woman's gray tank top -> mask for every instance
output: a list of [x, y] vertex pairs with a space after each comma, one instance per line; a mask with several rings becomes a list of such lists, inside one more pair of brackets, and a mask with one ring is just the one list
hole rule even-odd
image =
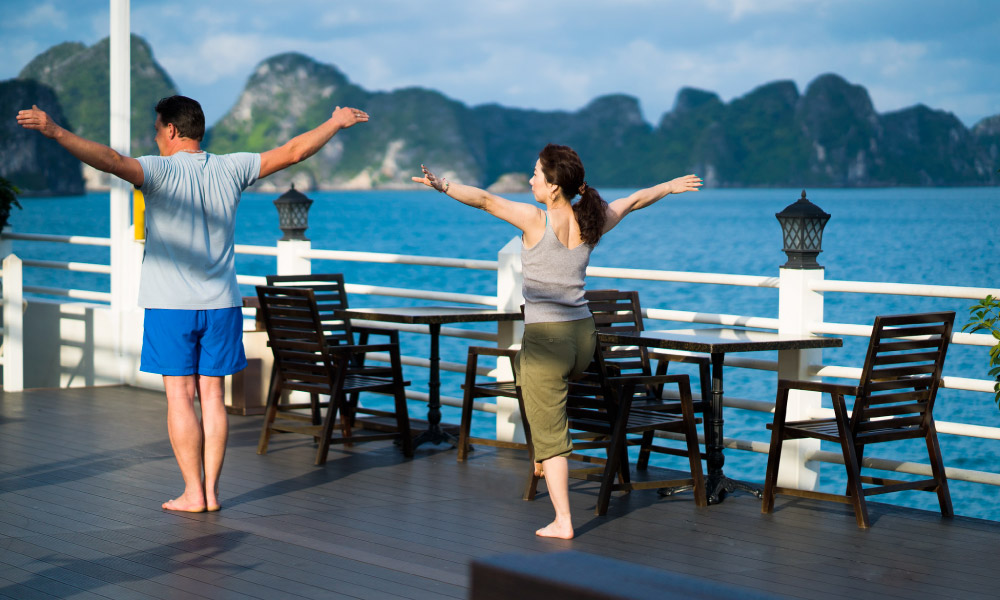
[[525, 324], [544, 322], [558, 322], [578, 320], [591, 316], [584, 294], [585, 273], [593, 247], [585, 242], [570, 250], [561, 243], [552, 229], [546, 213], [546, 227], [542, 238], [534, 247], [525, 248], [522, 235], [522, 253], [523, 295], [525, 300], [524, 319]]

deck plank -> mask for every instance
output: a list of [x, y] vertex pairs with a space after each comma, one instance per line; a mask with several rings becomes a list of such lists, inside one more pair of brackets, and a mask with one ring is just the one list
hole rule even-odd
[[579, 535], [572, 541], [538, 539], [531, 532], [551, 519], [551, 507], [543, 492], [535, 502], [520, 501], [528, 466], [523, 452], [479, 446], [463, 464], [445, 447], [423, 446], [408, 460], [389, 442], [374, 442], [333, 448], [326, 466], [313, 466], [314, 448], [308, 437], [276, 435], [266, 456], [255, 454], [261, 417], [231, 417], [231, 439], [222, 481], [222, 512], [209, 514], [172, 514], [158, 505], [183, 487], [166, 434], [163, 394], [123, 386], [0, 393], [0, 599], [101, 598], [393, 598], [415, 600], [468, 597], [468, 569], [472, 560], [505, 553], [535, 554], [571, 549], [769, 593], [806, 598], [992, 598], [1000, 585], [995, 549], [1000, 545], [1000, 523], [964, 518], [944, 520], [936, 513], [871, 503], [872, 531], [858, 531], [850, 507], [798, 498], [779, 498], [773, 515], [760, 515], [760, 501], [740, 493], [713, 507], [697, 508], [689, 493], [663, 499], [650, 491], [614, 496], [607, 517], [593, 517], [598, 485], [573, 481], [570, 497]]

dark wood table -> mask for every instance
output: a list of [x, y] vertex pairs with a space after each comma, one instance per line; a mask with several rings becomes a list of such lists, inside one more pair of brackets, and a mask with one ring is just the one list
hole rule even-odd
[[602, 342], [620, 345], [632, 345], [711, 354], [711, 411], [706, 428], [706, 444], [708, 472], [706, 481], [709, 504], [720, 503], [726, 494], [740, 489], [761, 497], [761, 490], [747, 484], [727, 478], [723, 472], [724, 457], [723, 450], [723, 366], [725, 353], [734, 352], [781, 351], [836, 347], [844, 345], [842, 338], [781, 334], [774, 332], [732, 328], [712, 328], [708, 329], [688, 329], [643, 331], [640, 335], [617, 334], [600, 334]]
[[476, 322], [502, 322], [522, 320], [524, 315], [519, 311], [513, 312], [473, 308], [432, 306], [423, 307], [354, 308], [335, 311], [336, 315], [341, 318], [399, 323], [428, 325], [430, 336], [430, 374], [428, 386], [428, 428], [414, 439], [414, 448], [425, 442], [438, 444], [444, 441], [457, 446], [458, 439], [440, 427], [441, 416], [440, 407], [440, 367], [439, 338], [442, 324]]

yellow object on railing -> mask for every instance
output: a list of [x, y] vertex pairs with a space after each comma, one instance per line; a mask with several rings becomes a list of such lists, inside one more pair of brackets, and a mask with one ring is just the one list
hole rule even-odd
[[133, 189], [133, 211], [134, 233], [134, 239], [137, 241], [145, 241], [144, 197], [141, 191], [137, 189]]

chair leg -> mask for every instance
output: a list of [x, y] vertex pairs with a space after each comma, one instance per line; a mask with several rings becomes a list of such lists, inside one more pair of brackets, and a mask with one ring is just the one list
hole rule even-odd
[[647, 470], [651, 452], [650, 448], [652, 445], [655, 431], [647, 431], [643, 432], [640, 445], [640, 449], [636, 465], [637, 472]]
[[475, 383], [475, 379], [478, 360], [477, 355], [470, 349], [467, 362], [463, 401], [459, 433], [459, 440], [457, 456], [457, 461], [461, 462], [466, 460], [468, 452], [470, 451], [468, 439], [470, 434], [474, 399], [473, 390]]
[[780, 464], [781, 451], [784, 438], [784, 427], [789, 389], [779, 385], [775, 406], [775, 414], [772, 426], [772, 433], [769, 448], [765, 479], [765, 484], [762, 499], [762, 513], [768, 514], [772, 512], [774, 507], [775, 491]]
[[404, 387], [400, 378], [396, 384], [396, 390], [394, 396], [395, 415], [401, 443], [402, 451], [405, 457], [412, 457], [414, 453], [413, 440], [410, 429], [409, 419]]
[[926, 440], [933, 477], [937, 483], [936, 493], [937, 493], [942, 516], [947, 517], [953, 517], [954, 513], [944, 466], [936, 433], [936, 428], [932, 421], [927, 431]]
[[[862, 468], [865, 449], [865, 444], [855, 444], [855, 454], [858, 467], [859, 475]], [[852, 489], [849, 483], [845, 487], [845, 495], [849, 497], [853, 494]]]
[[269, 442], [271, 427], [275, 419], [280, 398], [280, 382], [278, 376], [272, 375], [270, 388], [266, 405], [265, 416], [259, 440], [257, 454], [266, 454]]
[[682, 415], [685, 427], [685, 437], [695, 496], [696, 506], [703, 507], [707, 506], [707, 493], [701, 463], [701, 454], [697, 436], [697, 431], [694, 414], [689, 381], [680, 381], [679, 390], [682, 401]]
[[331, 396], [326, 415], [320, 431], [321, 438], [318, 445], [315, 463], [317, 465], [322, 465], [326, 463], [332, 436], [337, 418], [338, 406], [343, 395], [339, 388], [336, 394]]
[[628, 388], [627, 393], [622, 393], [620, 402], [614, 421], [610, 439], [608, 441], [607, 460], [601, 482], [595, 514], [599, 516], [606, 515], [616, 474], [621, 477], [623, 485], [629, 480], [626, 446], [625, 431], [629, 415], [632, 390]]
[[398, 345], [390, 353], [390, 360], [393, 382], [395, 415], [401, 448], [405, 457], [412, 457], [414, 453], [413, 440], [410, 429], [410, 425], [404, 385], [402, 365]]
[[833, 402], [843, 456], [847, 473], [849, 494], [854, 508], [857, 523], [859, 528], [866, 529], [870, 528], [870, 522], [863, 488], [861, 482], [861, 471], [860, 462], [856, 449], [853, 435], [850, 427], [843, 396], [839, 394], [831, 394]]

